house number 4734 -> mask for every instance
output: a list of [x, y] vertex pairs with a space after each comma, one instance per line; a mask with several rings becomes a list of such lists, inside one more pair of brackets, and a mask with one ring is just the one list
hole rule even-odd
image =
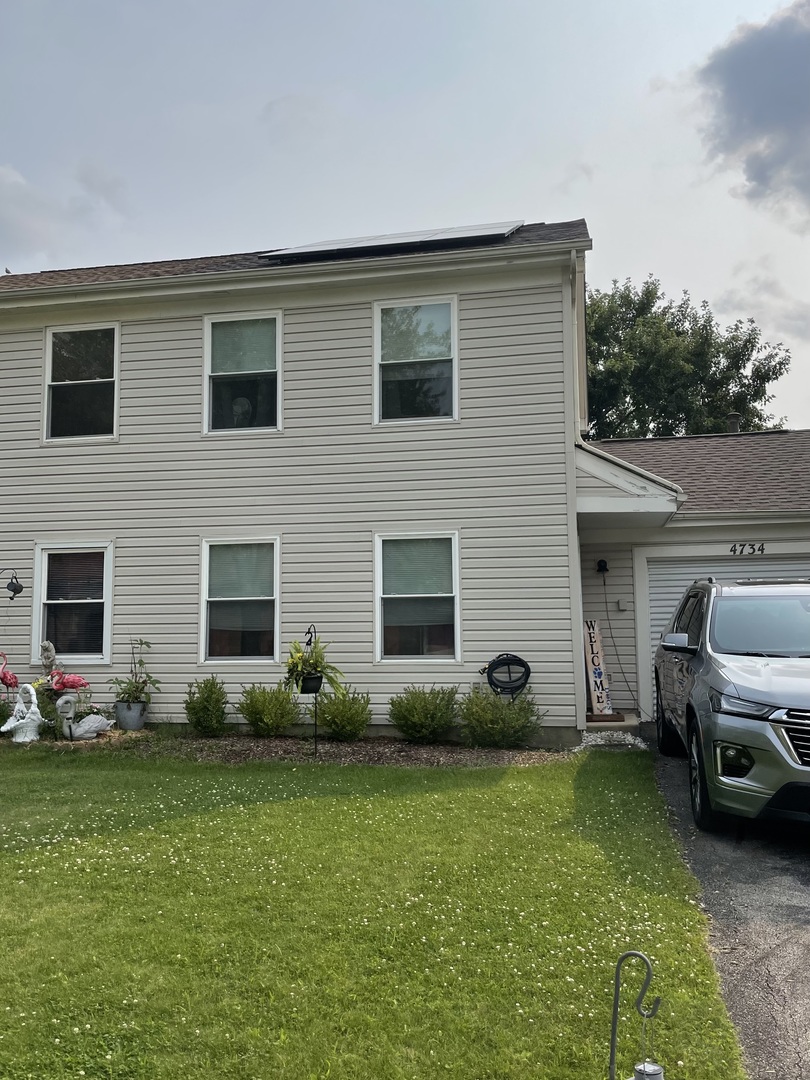
[[731, 545], [729, 550], [731, 554], [740, 556], [745, 555], [761, 555], [765, 554], [765, 547], [764, 543], [754, 544], [756, 543], [735, 543]]

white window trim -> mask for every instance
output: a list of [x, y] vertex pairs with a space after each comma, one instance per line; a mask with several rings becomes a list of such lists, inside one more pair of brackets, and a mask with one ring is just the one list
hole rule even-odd
[[[275, 664], [279, 662], [280, 608], [280, 536], [234, 537], [205, 538], [201, 540], [200, 607], [198, 663], [205, 666]], [[209, 549], [214, 546], [231, 546], [241, 544], [273, 544], [274, 602], [274, 654], [270, 657], [206, 657], [207, 635], [207, 615], [209, 572]]]
[[[459, 370], [460, 366], [458, 340], [458, 297], [452, 293], [443, 295], [425, 296], [374, 301], [373, 315], [374, 327], [373, 424], [384, 427], [395, 425], [415, 425], [457, 422], [459, 417]], [[381, 409], [380, 383], [381, 379], [382, 329], [381, 313], [383, 309], [449, 302], [451, 309], [450, 315], [452, 364], [452, 415], [445, 417], [433, 417], [390, 419], [383, 420], [380, 415]]]
[[[459, 558], [459, 533], [453, 530], [438, 530], [413, 532], [405, 531], [375, 533], [374, 572], [375, 619], [375, 662], [394, 665], [435, 664], [457, 664], [462, 662], [460, 577]], [[389, 657], [382, 655], [384, 646], [382, 601], [383, 569], [382, 553], [384, 541], [394, 539], [439, 539], [449, 538], [452, 543], [452, 558], [455, 630], [454, 639], [455, 652], [453, 657], [430, 655], [406, 657]]]
[[[62, 325], [45, 328], [45, 361], [43, 373], [43, 404], [41, 438], [43, 443], [63, 445], [69, 444], [113, 442], [118, 440], [119, 424], [121, 327], [120, 322], [112, 321]], [[52, 367], [53, 334], [98, 329], [113, 329], [115, 333], [114, 356], [114, 387], [113, 430], [112, 434], [51, 437], [48, 432], [49, 424], [49, 410]]]
[[[283, 333], [283, 314], [281, 310], [261, 310], [253, 311], [227, 312], [205, 315], [203, 321], [203, 404], [202, 431], [204, 435], [229, 437], [238, 436], [247, 437], [283, 431], [283, 381], [282, 377], [283, 361], [282, 351]], [[214, 323], [266, 319], [276, 319], [276, 362], [277, 396], [276, 425], [271, 427], [257, 427], [222, 429], [210, 428], [210, 398], [212, 347], [212, 337], [211, 328]]]
[[104, 553], [103, 588], [104, 592], [103, 643], [103, 654], [57, 654], [56, 660], [73, 670], [94, 665], [111, 665], [111, 655], [114, 563], [114, 541], [87, 542], [83, 541], [35, 544], [34, 577], [32, 600], [32, 619], [31, 664], [40, 664], [40, 645], [46, 638], [46, 626], [44, 616], [48, 555], [83, 551]]

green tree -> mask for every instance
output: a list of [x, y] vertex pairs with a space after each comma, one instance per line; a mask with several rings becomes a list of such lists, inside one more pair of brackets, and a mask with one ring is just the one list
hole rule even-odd
[[761, 342], [761, 331], [752, 319], [738, 321], [723, 331], [705, 301], [696, 307], [686, 291], [678, 302], [666, 298], [659, 281], [651, 276], [638, 289], [629, 281], [614, 281], [610, 291], [587, 290], [587, 344], [590, 428], [590, 438], [634, 438], [717, 433], [727, 431], [727, 413], [740, 413], [740, 431], [754, 431], [781, 426], [764, 408], [773, 398], [768, 386], [788, 371], [791, 357], [786, 347]]

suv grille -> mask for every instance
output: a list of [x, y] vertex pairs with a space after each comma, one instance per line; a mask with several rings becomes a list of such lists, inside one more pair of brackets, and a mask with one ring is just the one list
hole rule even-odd
[[795, 726], [785, 725], [784, 729], [793, 748], [800, 762], [804, 766], [810, 766], [810, 723], [806, 726]]

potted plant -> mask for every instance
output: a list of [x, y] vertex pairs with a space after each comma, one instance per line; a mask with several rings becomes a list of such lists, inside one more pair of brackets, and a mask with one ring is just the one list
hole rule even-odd
[[335, 695], [343, 694], [343, 673], [326, 659], [326, 645], [316, 635], [308, 646], [303, 646], [297, 641], [292, 641], [289, 648], [284, 685], [303, 694], [317, 693], [325, 680]]
[[143, 639], [131, 639], [131, 663], [129, 676], [122, 678], [118, 677], [109, 680], [110, 684], [115, 687], [115, 709], [118, 726], [125, 730], [140, 730], [144, 725], [147, 706], [151, 703], [152, 693], [159, 692], [160, 684], [147, 670], [143, 651], [151, 648], [151, 643]]

